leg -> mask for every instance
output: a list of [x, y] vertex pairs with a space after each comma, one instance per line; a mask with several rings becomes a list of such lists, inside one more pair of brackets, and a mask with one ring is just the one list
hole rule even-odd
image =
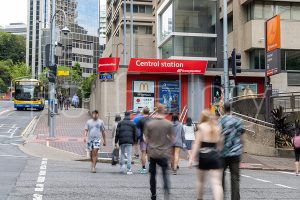
[[121, 154], [120, 163], [120, 167], [123, 168], [125, 164], [125, 145], [123, 144], [121, 145], [120, 146]]
[[205, 171], [203, 170], [198, 170], [198, 174], [196, 175], [198, 175], [197, 188], [197, 194], [198, 192], [197, 198], [198, 200], [202, 200], [203, 196], [204, 181], [205, 179]]
[[92, 172], [95, 172], [95, 169], [98, 157], [98, 150], [100, 150], [96, 148], [92, 150]]
[[172, 147], [172, 151], [171, 164], [171, 169], [174, 170], [174, 166], [175, 154], [175, 148], [177, 147]]
[[132, 155], [132, 145], [131, 144], [127, 144], [126, 146], [127, 158], [127, 169], [130, 170], [131, 170]]
[[240, 200], [240, 178], [239, 167], [240, 161], [239, 157], [238, 157], [231, 159], [231, 160], [229, 164], [230, 171], [231, 175], [231, 199], [234, 200]]
[[177, 169], [179, 162], [179, 157], [181, 148], [179, 147], [175, 147], [174, 152], [174, 157], [173, 170], [176, 171], [177, 171]]
[[225, 184], [226, 180], [225, 179], [226, 171], [228, 167], [227, 158], [224, 158], [224, 166], [223, 170], [222, 185], [224, 193], [225, 195]]
[[162, 160], [161, 158], [157, 164], [162, 168], [162, 172], [164, 187], [165, 194], [165, 198], [168, 198], [170, 191], [170, 186], [169, 186], [170, 184], [168, 174], [168, 159], [166, 158], [162, 158]]
[[141, 160], [142, 168], [145, 169], [146, 163], [146, 151], [141, 151]]
[[152, 200], [156, 200], [156, 159], [150, 158], [149, 168], [150, 178], [150, 189], [152, 197], [151, 198]]
[[213, 192], [214, 200], [223, 200], [224, 198], [222, 184], [222, 170], [211, 170], [210, 169], [209, 174], [211, 185], [211, 187]]

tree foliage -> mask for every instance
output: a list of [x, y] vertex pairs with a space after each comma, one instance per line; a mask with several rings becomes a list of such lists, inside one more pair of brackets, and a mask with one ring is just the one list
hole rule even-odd
[[31, 68], [25, 65], [27, 64], [24, 63], [21, 63], [13, 65], [10, 67], [10, 75], [11, 79], [16, 79], [20, 77], [31, 77]]
[[9, 33], [4, 32], [0, 32], [0, 60], [12, 60], [13, 63], [16, 63], [25, 62], [26, 52], [26, 38], [23, 36], [16, 35]]

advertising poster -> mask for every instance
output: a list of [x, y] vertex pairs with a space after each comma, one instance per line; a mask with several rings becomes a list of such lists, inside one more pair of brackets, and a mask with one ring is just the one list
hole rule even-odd
[[242, 84], [238, 84], [238, 96], [252, 96], [257, 94], [258, 93], [257, 84], [255, 83], [240, 83]]
[[136, 111], [143, 111], [141, 110], [145, 107], [148, 107], [152, 113], [153, 110], [154, 112], [155, 98], [155, 82], [153, 81], [134, 81], [133, 84], [133, 110]]
[[160, 81], [159, 84], [159, 101], [160, 103], [165, 105], [169, 113], [170, 112], [179, 113], [180, 111], [180, 82], [178, 81]]

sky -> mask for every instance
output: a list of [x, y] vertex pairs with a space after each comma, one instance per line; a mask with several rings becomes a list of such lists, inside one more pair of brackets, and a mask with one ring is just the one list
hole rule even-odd
[[7, 25], [10, 23], [22, 22], [26, 24], [27, 20], [27, 0], [0, 0], [0, 25], [3, 26]]

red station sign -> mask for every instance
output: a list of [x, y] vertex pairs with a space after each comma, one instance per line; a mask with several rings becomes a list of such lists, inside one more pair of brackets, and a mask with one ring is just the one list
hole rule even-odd
[[120, 58], [116, 57], [111, 57], [113, 58], [100, 58], [98, 61], [98, 71], [101, 73], [113, 72], [117, 72], [119, 67]]

